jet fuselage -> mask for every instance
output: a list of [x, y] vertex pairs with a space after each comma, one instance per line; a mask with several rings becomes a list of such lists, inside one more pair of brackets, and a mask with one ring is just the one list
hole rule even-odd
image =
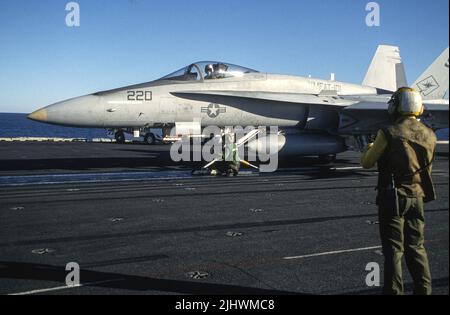
[[[324, 91], [333, 92], [337, 95], [377, 95], [377, 89], [363, 86], [334, 81], [292, 76], [268, 74], [256, 72], [242, 74], [238, 77], [231, 77], [212, 80], [179, 81], [165, 80], [158, 80], [145, 84], [136, 85], [92, 94], [63, 101], [46, 107], [31, 114], [30, 118], [43, 122], [65, 126], [103, 128], [132, 128], [151, 127], [155, 125], [197, 121], [203, 126], [213, 125], [218, 126], [276, 126], [283, 127], [306, 126], [311, 115], [312, 110], [308, 104], [295, 106], [287, 102], [246, 98], [244, 99], [224, 96], [180, 95], [179, 93], [194, 91], [212, 92], [217, 91], [241, 91], [255, 93], [260, 92], [286, 94], [293, 93], [318, 95]], [[320, 106], [313, 109], [320, 112]]]

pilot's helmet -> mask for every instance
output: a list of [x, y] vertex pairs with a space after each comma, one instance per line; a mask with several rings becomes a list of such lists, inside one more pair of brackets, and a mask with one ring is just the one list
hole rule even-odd
[[214, 69], [213, 65], [211, 64], [209, 64], [205, 66], [205, 73], [208, 74], [208, 75], [213, 73]]
[[228, 66], [227, 65], [222, 63], [218, 63], [216, 66], [218, 71], [222, 72], [226, 72], [228, 70]]
[[388, 103], [389, 104], [388, 111], [391, 116], [413, 116], [418, 117], [422, 115], [424, 111], [423, 101], [421, 94], [417, 91], [408, 87], [404, 87], [397, 90], [392, 96]]

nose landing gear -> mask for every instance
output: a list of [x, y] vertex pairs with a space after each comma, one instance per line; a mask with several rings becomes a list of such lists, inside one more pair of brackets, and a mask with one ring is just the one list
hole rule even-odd
[[152, 133], [147, 133], [144, 138], [145, 143], [150, 145], [154, 145], [156, 141], [155, 135]]

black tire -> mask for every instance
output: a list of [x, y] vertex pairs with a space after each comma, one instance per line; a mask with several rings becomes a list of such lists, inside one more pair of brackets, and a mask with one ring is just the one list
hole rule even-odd
[[144, 138], [145, 143], [150, 145], [154, 145], [156, 143], [156, 139], [153, 133], [148, 133], [150, 134], [146, 134]]
[[123, 131], [119, 131], [115, 133], [115, 139], [118, 144], [124, 144], [126, 139], [125, 140], [125, 135]]
[[322, 155], [324, 156], [319, 156], [319, 164], [330, 164], [335, 162], [336, 160], [336, 155]]

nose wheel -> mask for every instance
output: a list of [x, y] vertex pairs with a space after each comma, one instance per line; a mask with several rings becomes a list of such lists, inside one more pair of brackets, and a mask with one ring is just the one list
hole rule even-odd
[[120, 130], [115, 133], [115, 139], [118, 144], [124, 144], [125, 142], [125, 135], [123, 131], [121, 130]]
[[156, 139], [153, 133], [149, 133], [145, 135], [144, 139], [145, 143], [149, 144], [150, 145], [154, 145], [156, 141]]

